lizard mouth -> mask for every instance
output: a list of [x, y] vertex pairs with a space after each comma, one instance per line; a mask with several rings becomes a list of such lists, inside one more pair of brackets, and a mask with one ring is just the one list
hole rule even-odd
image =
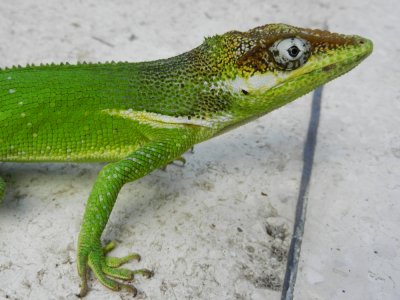
[[[356, 41], [352, 45], [340, 50], [336, 49], [335, 56], [327, 52], [315, 57], [310, 64], [306, 64], [302, 67], [293, 71], [288, 77], [284, 78], [279, 82], [268, 88], [260, 89], [253, 99], [247, 101], [262, 102], [266, 104], [260, 104], [265, 106], [268, 111], [279, 107], [299, 97], [308, 93], [319, 86], [328, 82], [346, 73], [355, 67], [369, 55], [373, 49], [373, 45], [370, 40], [359, 37], [355, 37]], [[275, 99], [273, 104], [270, 99]]]
[[292, 71], [288, 74], [287, 72], [280, 72], [279, 75], [271, 74], [257, 74], [247, 78], [238, 77], [234, 80], [229, 81], [229, 85], [235, 93], [242, 93], [246, 95], [251, 94], [263, 94], [269, 91], [278, 89], [284, 86], [290, 85], [302, 79], [313, 78], [308, 84], [304, 84], [303, 88], [310, 87], [314, 88], [319, 85], [340, 76], [349, 71], [357, 65], [363, 60], [372, 52], [373, 46], [371, 41], [361, 37], [355, 36], [352, 44], [341, 49], [336, 49], [337, 53], [333, 56], [329, 51], [323, 52], [320, 54], [315, 54], [314, 58], [308, 63], [301, 67]]
[[356, 40], [351, 48], [338, 52], [335, 59], [330, 58], [328, 55], [315, 60], [311, 65], [305, 67], [303, 70], [299, 69], [293, 72], [291, 76], [273, 88], [278, 88], [284, 85], [289, 84], [298, 80], [298, 78], [313, 78], [309, 85], [312, 89], [321, 84], [336, 78], [346, 73], [355, 67], [371, 54], [373, 49], [373, 44], [371, 40], [356, 36]]
[[351, 56], [326, 65], [321, 68], [322, 72], [330, 72], [333, 70], [340, 68], [346, 68], [346, 66], [352, 68], [356, 65], [358, 64], [371, 54], [373, 49], [373, 45], [372, 41], [369, 40], [364, 38], [360, 38], [358, 42], [359, 46], [355, 46], [355, 51], [354, 55]]
[[345, 52], [351, 53], [348, 56], [339, 54], [338, 56], [338, 60], [332, 63], [330, 63], [322, 67], [322, 71], [328, 72], [338, 67], [343, 67], [348, 65], [352, 65], [354, 63], [358, 64], [359, 63], [372, 53], [373, 49], [373, 45], [372, 41], [362, 37], [356, 36], [355, 41], [352, 47]]

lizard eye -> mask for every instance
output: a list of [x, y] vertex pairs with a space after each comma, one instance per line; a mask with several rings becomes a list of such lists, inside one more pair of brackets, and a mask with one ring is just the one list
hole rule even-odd
[[275, 61], [278, 66], [286, 70], [294, 70], [302, 65], [306, 62], [310, 55], [310, 43], [304, 39], [298, 38], [289, 38], [276, 41], [269, 49], [272, 54]]

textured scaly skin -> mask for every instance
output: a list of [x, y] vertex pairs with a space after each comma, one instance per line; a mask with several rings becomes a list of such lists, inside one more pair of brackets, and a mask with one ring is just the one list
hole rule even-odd
[[[188, 52], [168, 59], [139, 63], [111, 63], [14, 67], [0, 71], [0, 160], [17, 162], [72, 161], [79, 162], [102, 161], [110, 163], [103, 168], [94, 185], [87, 204], [78, 241], [78, 271], [82, 281], [80, 297], [87, 293], [87, 269], [91, 269], [102, 284], [116, 291], [126, 287], [136, 294], [136, 289], [110, 278], [129, 280], [137, 273], [150, 276], [151, 272], [147, 270], [132, 271], [118, 267], [130, 259], [140, 258], [136, 253], [120, 259], [107, 257], [106, 253], [113, 248], [113, 243], [103, 248], [100, 239], [121, 187], [178, 158], [194, 145], [265, 114], [291, 101], [350, 70], [372, 52], [372, 42], [360, 37], [335, 34], [324, 31], [304, 29], [282, 24], [272, 24], [259, 27], [246, 32], [231, 31], [223, 35], [206, 38], [203, 44]], [[310, 44], [310, 55], [306, 63], [293, 70], [280, 66], [276, 61], [271, 47], [276, 41], [289, 38], [301, 38]], [[5, 182], [0, 179], [0, 194], [4, 194]]]

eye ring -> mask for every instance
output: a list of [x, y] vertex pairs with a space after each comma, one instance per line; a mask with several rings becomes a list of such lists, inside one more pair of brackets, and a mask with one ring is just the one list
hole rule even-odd
[[311, 52], [311, 46], [309, 42], [301, 38], [289, 38], [278, 40], [272, 45], [269, 49], [277, 65], [283, 69], [288, 70], [293, 70], [305, 64], [310, 56]]

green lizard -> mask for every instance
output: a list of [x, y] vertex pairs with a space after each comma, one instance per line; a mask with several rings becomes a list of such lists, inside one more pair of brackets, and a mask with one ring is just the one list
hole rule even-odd
[[[121, 187], [126, 183], [137, 179], [179, 158], [194, 145], [261, 116], [286, 104], [352, 69], [372, 52], [372, 42], [359, 36], [349, 36], [318, 30], [303, 29], [282, 24], [272, 24], [255, 28], [246, 32], [233, 31], [208, 38], [197, 48], [172, 58], [140, 63], [117, 63], [44, 65], [6, 68], [0, 72], [0, 122], [2, 129], [0, 133], [0, 162], [109, 162], [99, 174], [90, 194], [85, 211], [77, 245], [77, 263], [81, 284], [80, 297], [87, 293], [87, 273], [90, 268], [101, 283], [112, 290], [129, 289], [136, 294], [136, 289], [132, 286], [117, 280], [131, 280], [136, 273], [151, 277], [152, 272], [144, 269], [133, 271], [119, 267], [130, 259], [138, 259], [140, 255], [132, 254], [122, 258], [108, 257], [107, 253], [114, 247], [113, 243], [103, 246], [100, 239]], [[0, 179], [0, 194], [4, 195], [5, 181]]]

